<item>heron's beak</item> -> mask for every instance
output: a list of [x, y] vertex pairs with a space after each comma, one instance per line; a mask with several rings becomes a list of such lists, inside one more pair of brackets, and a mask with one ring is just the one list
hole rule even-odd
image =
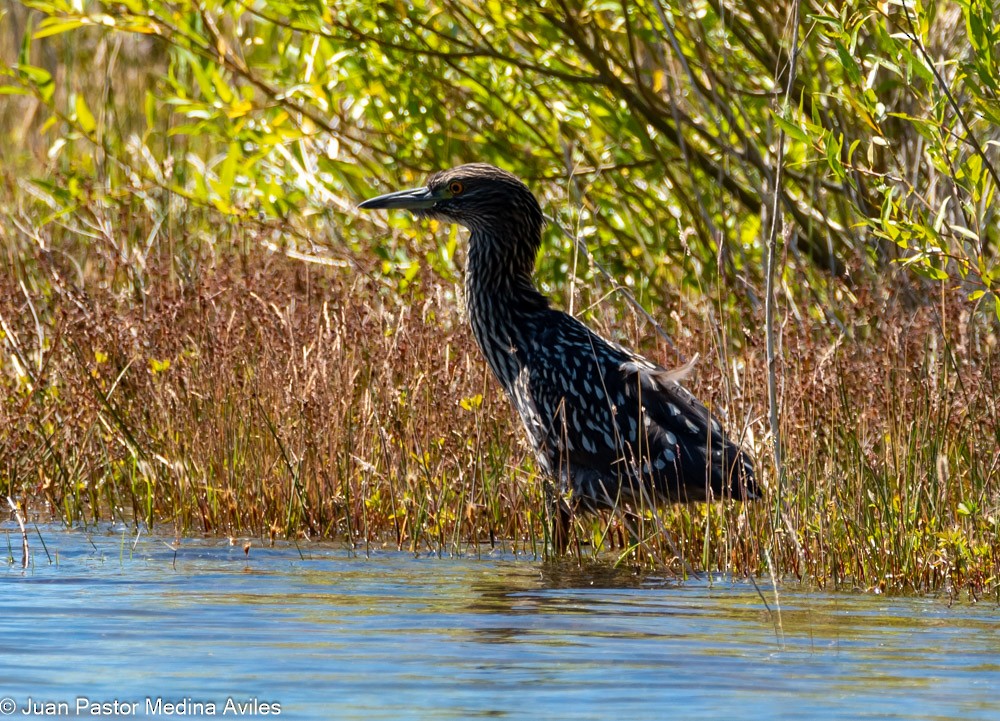
[[441, 198], [437, 196], [427, 187], [398, 191], [375, 197], [362, 202], [357, 207], [364, 210], [379, 209], [405, 209], [415, 211], [426, 210], [435, 205]]

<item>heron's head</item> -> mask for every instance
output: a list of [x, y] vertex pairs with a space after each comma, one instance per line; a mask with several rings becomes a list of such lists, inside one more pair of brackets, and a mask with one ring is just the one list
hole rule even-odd
[[485, 163], [471, 163], [435, 173], [429, 178], [425, 187], [394, 192], [363, 201], [358, 207], [362, 209], [407, 209], [421, 217], [425, 216], [459, 224], [472, 230], [490, 233], [511, 233], [528, 235], [533, 243], [540, 233], [543, 222], [543, 214], [537, 201], [526, 185], [510, 173]]

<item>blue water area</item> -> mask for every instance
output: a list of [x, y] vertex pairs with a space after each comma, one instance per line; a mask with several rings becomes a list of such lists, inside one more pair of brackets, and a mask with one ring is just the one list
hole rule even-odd
[[425, 719], [471, 718], [552, 719], [1000, 719], [1000, 612], [991, 604], [949, 606], [944, 600], [810, 592], [790, 584], [779, 588], [780, 615], [773, 590], [741, 582], [684, 582], [620, 570], [601, 563], [546, 562], [509, 557], [441, 558], [382, 551], [366, 554], [316, 544], [244, 548], [217, 540], [155, 538], [119, 529], [99, 532], [46, 527], [31, 531], [32, 560], [27, 570], [20, 569], [20, 533], [3, 524], [10, 541], [0, 598], [0, 714], [17, 717], [162, 718]]

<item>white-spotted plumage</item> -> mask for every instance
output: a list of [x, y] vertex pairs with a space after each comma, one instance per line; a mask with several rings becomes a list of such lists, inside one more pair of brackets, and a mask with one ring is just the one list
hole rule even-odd
[[[426, 188], [387, 195], [365, 202], [361, 207], [413, 207], [419, 213], [464, 225], [471, 231], [466, 272], [465, 295], [472, 331], [490, 368], [511, 399], [544, 471], [563, 482], [578, 504], [591, 509], [641, 503], [658, 498], [674, 501], [709, 499], [724, 496], [748, 499], [757, 495], [750, 457], [725, 435], [720, 425], [681, 383], [691, 364], [672, 372], [596, 334], [578, 320], [553, 308], [532, 283], [533, 264], [540, 246], [544, 217], [534, 196], [517, 177], [487, 164], [470, 164], [432, 175]], [[416, 198], [407, 206], [399, 199]]]

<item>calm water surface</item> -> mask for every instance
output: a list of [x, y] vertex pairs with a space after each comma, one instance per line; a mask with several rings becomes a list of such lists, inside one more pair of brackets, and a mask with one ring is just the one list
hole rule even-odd
[[314, 546], [242, 549], [220, 541], [184, 540], [176, 552], [159, 538], [123, 539], [120, 534], [40, 528], [52, 562], [32, 534], [33, 565], [21, 572], [19, 536], [5, 523], [17, 563], [6, 566], [0, 586], [0, 715], [27, 718], [28, 703], [43, 704], [37, 718], [66, 710], [75, 716], [79, 697], [104, 705], [104, 718], [264, 718], [264, 704], [279, 704], [281, 717], [299, 719], [515, 718], [622, 719], [858, 719], [1000, 719], [1000, 612], [991, 604], [953, 606], [937, 599], [903, 599], [782, 589], [780, 623], [751, 585], [727, 582], [675, 582], [597, 567], [587, 569], [502, 556], [460, 559], [377, 552], [366, 558], [341, 548]]

